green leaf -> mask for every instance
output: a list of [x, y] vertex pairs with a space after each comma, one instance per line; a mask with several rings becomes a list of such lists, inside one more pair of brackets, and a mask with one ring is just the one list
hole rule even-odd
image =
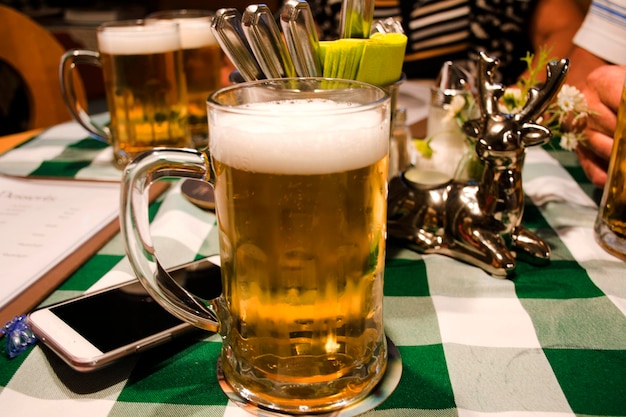
[[425, 158], [429, 159], [433, 156], [433, 151], [430, 145], [431, 138], [427, 138], [429, 139], [414, 139], [413, 142], [415, 147], [420, 154]]

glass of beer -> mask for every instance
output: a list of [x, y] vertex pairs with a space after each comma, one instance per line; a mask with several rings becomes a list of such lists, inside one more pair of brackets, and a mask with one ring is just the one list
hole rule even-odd
[[[387, 347], [383, 329], [383, 280], [386, 228], [388, 152], [390, 128], [390, 99], [383, 89], [355, 81], [314, 78], [264, 80], [241, 83], [218, 90], [208, 100], [210, 143], [206, 151], [182, 150], [157, 150], [143, 154], [126, 168], [122, 187], [121, 228], [130, 261], [141, 282], [159, 303], [175, 315], [205, 329], [220, 332], [223, 342], [220, 367], [227, 382], [242, 399], [262, 408], [292, 414], [330, 412], [355, 403], [367, 396], [381, 379], [387, 364]], [[146, 194], [150, 181], [165, 175], [201, 179], [214, 186], [222, 275], [222, 293], [216, 300], [201, 299], [172, 284], [150, 243]]]
[[214, 15], [213, 11], [193, 9], [183, 9], [161, 11], [150, 14], [147, 19], [175, 20], [179, 25], [181, 40], [181, 46], [183, 50], [183, 67], [187, 83], [189, 127], [194, 147], [201, 149], [208, 145], [208, 130], [206, 101], [209, 95], [221, 86], [222, 51], [211, 30], [212, 19]]
[[617, 122], [607, 176], [599, 209], [595, 224], [595, 237], [599, 244], [608, 252], [626, 261], [626, 80], [623, 89], [617, 118]]
[[[70, 50], [63, 55], [60, 66], [62, 91], [67, 106], [74, 117], [93, 137], [110, 143], [113, 148], [113, 157], [115, 166], [122, 168], [141, 152], [157, 147], [182, 147], [191, 146], [187, 114], [187, 91], [182, 65], [182, 54], [178, 24], [174, 22], [150, 22], [138, 20], [103, 23], [97, 30], [98, 51], [84, 50]], [[72, 73], [76, 64], [98, 65], [102, 69], [110, 121], [109, 126], [101, 126], [94, 122], [80, 106], [75, 98]]]

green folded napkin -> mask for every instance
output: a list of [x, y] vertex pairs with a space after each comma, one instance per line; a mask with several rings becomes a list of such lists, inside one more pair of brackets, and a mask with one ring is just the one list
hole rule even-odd
[[407, 40], [406, 35], [395, 33], [377, 33], [366, 39], [344, 38], [333, 41], [320, 41], [320, 61], [323, 65], [323, 77], [348, 79], [366, 82], [379, 86], [387, 86], [400, 79]]

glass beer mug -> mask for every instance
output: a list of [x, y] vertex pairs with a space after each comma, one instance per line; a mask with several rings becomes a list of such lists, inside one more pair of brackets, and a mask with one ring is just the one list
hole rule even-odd
[[208, 10], [188, 9], [158, 11], [148, 15], [147, 20], [167, 20], [175, 21], [179, 26], [183, 59], [183, 68], [186, 80], [188, 99], [188, 112], [189, 128], [194, 148], [203, 150], [208, 144], [208, 134], [206, 98], [221, 86], [222, 50], [212, 32], [211, 26], [214, 13]]
[[[150, 22], [139, 20], [106, 22], [97, 29], [98, 51], [84, 50], [70, 50], [63, 55], [60, 66], [62, 94], [69, 110], [77, 122], [95, 138], [111, 144], [113, 148], [113, 162], [116, 167], [122, 168], [141, 152], [157, 147], [183, 147], [191, 145], [187, 113], [187, 92], [183, 70], [179, 28], [176, 22]], [[109, 126], [100, 126], [92, 120], [77, 102], [74, 92], [72, 73], [77, 64], [91, 64], [102, 68], [110, 122]]]
[[625, 80], [618, 112], [617, 122], [607, 176], [607, 180], [603, 192], [598, 214], [595, 223], [595, 237], [599, 244], [608, 252], [626, 261], [626, 80]]
[[[329, 412], [351, 405], [366, 397], [382, 378], [387, 365], [387, 346], [383, 328], [382, 302], [386, 228], [388, 152], [390, 125], [390, 99], [380, 88], [354, 81], [304, 78], [248, 82], [220, 89], [208, 99], [210, 139], [206, 153], [191, 149], [158, 149], [144, 153], [126, 168], [122, 187], [121, 228], [132, 268], [151, 295], [171, 313], [201, 328], [219, 332], [222, 337], [221, 367], [228, 384], [244, 399], [262, 408], [295, 414]], [[222, 273], [222, 294], [214, 300], [201, 299], [175, 284], [160, 265], [149, 234], [147, 195], [149, 184], [159, 178], [172, 176], [206, 180], [214, 186]]]

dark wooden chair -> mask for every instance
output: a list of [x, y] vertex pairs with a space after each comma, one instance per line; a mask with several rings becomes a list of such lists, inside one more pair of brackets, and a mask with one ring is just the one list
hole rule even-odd
[[[5, 128], [0, 127], [3, 134], [15, 133], [19, 131], [50, 126], [73, 119], [61, 96], [60, 80], [58, 75], [60, 59], [65, 50], [61, 43], [45, 28], [24, 14], [4, 5], [0, 5], [0, 119]], [[86, 110], [87, 100], [82, 80], [77, 79], [75, 84], [76, 94], [80, 103]], [[7, 125], [14, 124], [13, 132]]]

